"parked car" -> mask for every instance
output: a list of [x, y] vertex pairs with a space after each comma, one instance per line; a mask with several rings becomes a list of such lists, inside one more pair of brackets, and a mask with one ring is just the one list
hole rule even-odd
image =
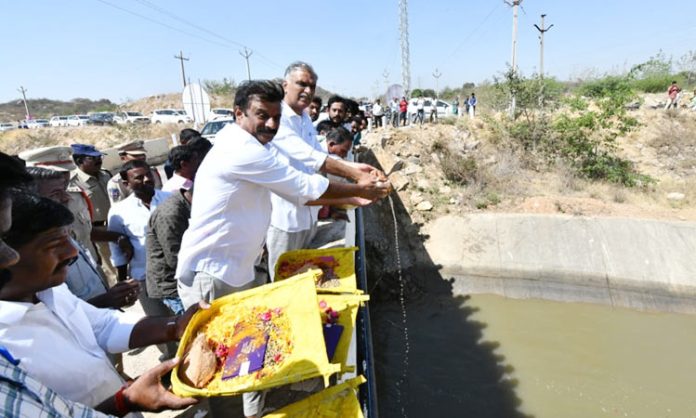
[[68, 116], [54, 116], [50, 118], [49, 123], [51, 127], [58, 127], [67, 126], [67, 124]]
[[222, 118], [227, 118], [234, 117], [234, 113], [233, 109], [225, 108], [212, 108], [209, 113], [206, 120], [210, 121]]
[[[445, 117], [452, 114], [450, 113], [451, 105], [444, 101], [438, 99], [428, 98], [424, 98], [424, 116], [427, 120], [430, 116], [433, 104], [436, 103], [438, 117]], [[408, 114], [411, 115], [411, 120], [414, 121], [417, 113], [417, 103], [420, 98], [413, 98], [409, 100], [408, 109]]]
[[169, 109], [157, 109], [153, 111], [151, 119], [152, 123], [177, 123], [181, 124], [186, 123], [191, 123], [193, 122], [192, 118], [184, 113], [182, 115], [179, 110]]
[[31, 119], [33, 120], [28, 120], [26, 121], [26, 125], [28, 129], [37, 129], [46, 127], [50, 126], [49, 120], [45, 119]]
[[12, 123], [0, 123], [0, 132], [11, 130], [16, 128], [14, 124]]
[[120, 112], [116, 112], [113, 118], [116, 123], [121, 124], [128, 124], [132, 123], [147, 124], [151, 123], [151, 119], [140, 112], [132, 111], [124, 111]]
[[68, 117], [67, 126], [77, 127], [80, 126], [86, 126], [89, 120], [90, 119], [88, 115], [71, 115], [69, 116]]
[[226, 118], [221, 118], [207, 122], [204, 126], [201, 131], [201, 135], [212, 143], [214, 143], [216, 134], [222, 129], [225, 125], [230, 124], [235, 122], [235, 119], [230, 117]]
[[115, 123], [113, 118], [113, 114], [108, 112], [96, 112], [89, 115], [88, 124], [100, 126], [108, 125], [112, 125]]

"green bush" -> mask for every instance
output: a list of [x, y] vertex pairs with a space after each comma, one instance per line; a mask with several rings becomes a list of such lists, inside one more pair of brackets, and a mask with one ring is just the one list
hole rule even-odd
[[657, 75], [638, 80], [634, 80], [631, 84], [636, 90], [641, 91], [647, 93], [653, 93], [666, 92], [670, 85], [672, 81], [678, 78], [668, 74], [664, 75]]

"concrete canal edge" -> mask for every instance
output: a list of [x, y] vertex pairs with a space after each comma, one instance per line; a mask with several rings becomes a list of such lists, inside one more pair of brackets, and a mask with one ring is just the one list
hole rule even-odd
[[496, 214], [473, 214], [462, 217], [448, 216], [437, 219], [425, 227], [425, 249], [444, 279], [452, 278], [452, 291], [457, 294], [490, 293], [516, 298], [537, 298], [561, 301], [603, 303], [640, 310], [696, 313], [696, 223], [637, 219], [580, 217], [560, 215]]

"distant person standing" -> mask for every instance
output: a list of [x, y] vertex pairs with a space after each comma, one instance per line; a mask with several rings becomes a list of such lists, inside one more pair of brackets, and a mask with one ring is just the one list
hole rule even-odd
[[453, 102], [452, 111], [455, 116], [459, 115], [458, 114], [459, 106], [460, 104], [458, 98], [455, 97], [454, 101]]
[[419, 120], [419, 124], [422, 125], [424, 120], [424, 110], [425, 102], [422, 96], [417, 99], [417, 103], [416, 105], [417, 111], [416, 118], [414, 121], [414, 123]]
[[475, 116], [476, 111], [477, 99], [475, 93], [472, 92], [467, 102], [469, 116], [472, 120]]
[[678, 85], [676, 81], [672, 81], [671, 85], [668, 90], [668, 94], [669, 100], [667, 105], [665, 109], [670, 109], [671, 107], [678, 108], [678, 102], [680, 97], [681, 89]]
[[437, 122], [438, 122], [438, 110], [437, 106], [438, 102], [438, 99], [434, 98], [436, 99], [432, 99], [431, 104], [430, 119], [430, 123]]
[[380, 102], [380, 99], [376, 99], [374, 104], [372, 108], [373, 122], [375, 128], [382, 127], [382, 118], [383, 120], [384, 111]]
[[407, 122], [407, 118], [408, 102], [405, 98], [405, 96], [401, 96], [403, 97], [399, 103], [399, 116], [402, 126], [405, 126]]
[[390, 104], [391, 118], [391, 123], [393, 127], [398, 127], [399, 121], [399, 102], [398, 100], [395, 96]]

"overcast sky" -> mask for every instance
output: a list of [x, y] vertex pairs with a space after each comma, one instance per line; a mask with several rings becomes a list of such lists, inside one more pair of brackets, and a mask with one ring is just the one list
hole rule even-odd
[[[350, 96], [373, 96], [384, 91], [386, 71], [388, 84], [401, 83], [401, 61], [398, 0], [356, 0], [349, 2], [309, 0], [282, 1], [70, 0], [4, 1], [0, 34], [3, 56], [0, 102], [20, 98], [19, 86], [26, 87], [28, 99], [41, 97], [68, 100], [76, 97], [105, 98], [118, 102], [160, 93], [179, 92], [182, 88], [180, 65], [173, 57], [181, 51], [191, 60], [185, 63], [187, 75], [192, 81], [227, 77], [239, 81], [246, 78], [245, 62], [238, 52], [245, 46], [253, 51], [250, 60], [252, 78], [280, 77], [288, 63], [298, 59], [312, 63], [319, 75], [319, 84], [327, 89]], [[684, 0], [653, 2], [618, 0], [588, 0], [581, 2], [562, 0], [524, 0], [519, 15], [518, 66], [525, 75], [539, 70], [539, 39], [534, 24], [540, 24], [540, 14], [547, 14], [546, 25], [555, 24], [545, 38], [545, 72], [562, 80], [598, 73], [621, 71], [646, 60], [661, 49], [676, 60], [696, 45], [696, 2]], [[512, 10], [501, 0], [410, 0], [408, 13], [412, 88], [435, 88], [434, 70], [440, 72], [439, 88], [486, 80], [504, 71], [511, 58]]]

